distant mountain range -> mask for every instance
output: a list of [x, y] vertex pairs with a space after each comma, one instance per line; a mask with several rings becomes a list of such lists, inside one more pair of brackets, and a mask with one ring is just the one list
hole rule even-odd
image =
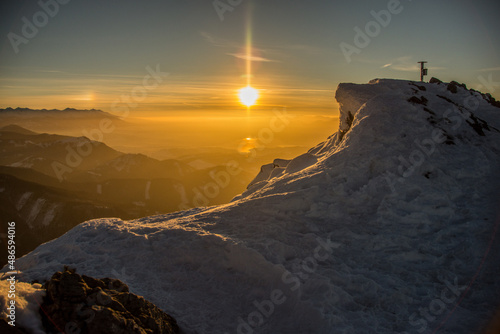
[[111, 115], [101, 110], [95, 109], [84, 109], [66, 108], [62, 110], [58, 109], [39, 109], [23, 108], [19, 107], [15, 108], [7, 107], [9, 108], [0, 109], [0, 113], [7, 113], [11, 112], [20, 113], [27, 113], [31, 112], [36, 113], [42, 113], [59, 112], [70, 113], [74, 112], [85, 113], [102, 113], [106, 114]]
[[0, 219], [5, 222], [16, 221], [19, 231], [25, 236], [18, 238], [21, 245], [18, 249], [19, 256], [33, 249], [40, 244], [61, 235], [71, 228], [84, 221], [94, 218], [116, 216], [125, 219], [130, 219], [160, 213], [165, 213], [202, 205], [212, 205], [228, 202], [234, 195], [243, 191], [251, 178], [249, 174], [242, 171], [237, 177], [227, 177], [226, 166], [219, 166], [198, 170], [178, 160], [157, 160], [141, 154], [126, 154], [113, 149], [101, 142], [91, 140], [86, 137], [75, 137], [33, 132], [17, 125], [8, 125], [0, 129], [0, 200]]
[[111, 128], [113, 128], [125, 122], [121, 118], [109, 113], [99, 110], [94, 109], [86, 110], [82, 110], [71, 108], [67, 108], [62, 110], [54, 109], [38, 109], [22, 108], [10, 108], [0, 109], [0, 124], [6, 125], [13, 124], [35, 131], [42, 132], [69, 134], [81, 133], [85, 129], [89, 131], [102, 128], [103, 124]]
[[62, 110], [56, 109], [35, 109], [16, 107], [18, 108], [10, 108], [0, 109], [0, 118], [4, 124], [13, 123], [16, 122], [3, 122], [5, 120], [11, 119], [42, 118], [53, 118], [55, 117], [64, 119], [68, 118], [72, 119], [77, 118], [108, 118], [112, 120], [119, 120], [119, 117], [101, 110], [93, 109], [87, 110], [83, 109], [67, 108]]

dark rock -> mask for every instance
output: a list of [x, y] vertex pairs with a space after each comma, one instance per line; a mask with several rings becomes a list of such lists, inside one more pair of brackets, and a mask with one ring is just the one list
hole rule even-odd
[[466, 84], [462, 83], [463, 84], [456, 82], [458, 81], [451, 81], [448, 85], [447, 89], [451, 92], [453, 93], [457, 93], [458, 91], [458, 87], [460, 87], [466, 90], [468, 90]]
[[446, 137], [445, 144], [448, 145], [456, 145], [453, 137], [446, 133], [444, 133], [445, 137]]
[[67, 302], [73, 303], [77, 303], [84, 302], [86, 298], [86, 291], [88, 287], [83, 280], [80, 275], [66, 271], [63, 273], [59, 272], [53, 275], [52, 280], [53, 284], [47, 285], [47, 294], [54, 296], [60, 296], [61, 299]]
[[485, 136], [485, 132], [482, 130], [486, 130], [491, 131], [489, 127], [487, 122], [477, 117], [473, 114], [471, 114], [470, 119], [465, 121], [475, 130], [477, 134], [481, 136]]
[[439, 84], [443, 83], [442, 81], [434, 77], [432, 77], [429, 82], [429, 83], [434, 84]]
[[349, 130], [351, 128], [354, 118], [354, 117], [350, 111], [349, 110], [348, 115], [346, 119], [346, 122], [348, 126]]
[[460, 105], [450, 99], [446, 97], [441, 95], [438, 95], [436, 96], [448, 102], [449, 103], [454, 105], [458, 107], [459, 109], [460, 107]]
[[454, 94], [458, 92], [457, 84], [454, 82], [452, 82], [448, 84], [447, 89], [449, 91]]
[[96, 279], [85, 275], [81, 276], [74, 271], [66, 268], [63, 272], [56, 272], [49, 281], [45, 283], [47, 294], [41, 306], [42, 322], [48, 332], [76, 332], [86, 334], [98, 334], [102, 333], [115, 334], [135, 333], [140, 334], [169, 334], [180, 333], [176, 320], [142, 297], [129, 292], [128, 286], [119, 280], [110, 278]]
[[424, 110], [425, 111], [434, 116], [436, 116], [435, 112], [434, 112], [431, 110], [425, 107], [423, 108]]
[[410, 85], [412, 85], [416, 87], [421, 91], [425, 91], [427, 90], [425, 86], [423, 85], [419, 85], [414, 82], [411, 82]]
[[348, 131], [349, 131], [351, 127], [354, 120], [354, 117], [350, 111], [348, 111], [348, 114], [346, 119], [346, 123], [348, 126], [349, 127], [345, 130], [339, 130], [338, 133], [338, 137], [337, 141], [340, 142]]
[[500, 101], [496, 101], [494, 97], [489, 93], [485, 93], [487, 94], [482, 94], [483, 98], [490, 104], [493, 106], [498, 107], [500, 108]]
[[412, 97], [408, 99], [408, 103], [409, 102], [413, 104], [416, 104], [427, 105], [428, 100], [424, 97], [419, 98], [415, 96], [412, 96]]

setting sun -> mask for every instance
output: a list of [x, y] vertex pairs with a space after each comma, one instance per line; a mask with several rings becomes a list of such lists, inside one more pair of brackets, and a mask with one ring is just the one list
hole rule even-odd
[[249, 86], [246, 87], [239, 90], [239, 96], [241, 103], [249, 107], [254, 105], [259, 97], [259, 91]]

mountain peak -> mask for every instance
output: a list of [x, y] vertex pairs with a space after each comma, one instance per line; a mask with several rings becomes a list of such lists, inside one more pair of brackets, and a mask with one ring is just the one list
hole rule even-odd
[[[489, 96], [454, 83], [426, 83], [402, 80], [384, 79], [375, 79], [366, 84], [340, 83], [335, 96], [340, 106], [339, 130], [324, 142], [313, 148], [306, 154], [291, 160], [290, 164], [296, 166], [292, 169], [287, 166], [274, 164], [263, 166], [261, 172], [251, 184], [246, 192], [235, 198], [240, 199], [257, 191], [261, 194], [276, 188], [276, 182], [288, 183], [290, 178], [297, 178], [286, 174], [295, 174], [301, 170], [312, 175], [328, 167], [335, 168], [353, 164], [353, 175], [362, 174], [363, 183], [389, 173], [400, 174], [399, 170], [416, 171], [438, 159], [448, 158], [453, 160], [458, 151], [465, 147], [483, 146], [487, 150], [494, 152], [499, 149], [500, 127], [500, 110]], [[417, 162], [419, 168], [413, 168], [409, 158], [422, 160]], [[429, 146], [429, 152], [420, 149], [423, 143]], [[460, 89], [449, 89], [450, 85]]]
[[15, 124], [11, 124], [0, 128], [0, 131], [3, 132], [12, 132], [25, 135], [34, 135], [38, 134], [38, 133], [31, 131]]

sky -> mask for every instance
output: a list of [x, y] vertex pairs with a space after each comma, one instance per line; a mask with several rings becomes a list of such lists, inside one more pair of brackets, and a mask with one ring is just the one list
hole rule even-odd
[[500, 99], [500, 21], [498, 17], [500, 6], [497, 0], [382, 0], [337, 1], [333, 0], [150, 0], [52, 0], [30, 1], [1, 1], [0, 10], [0, 107], [61, 108], [95, 108], [117, 114], [125, 113], [137, 116], [155, 114], [167, 115], [232, 114], [246, 110], [238, 100], [237, 91], [249, 83], [259, 91], [260, 97], [254, 110], [263, 112], [285, 107], [291, 112], [316, 115], [338, 115], [338, 108], [333, 95], [340, 82], [364, 83], [375, 78], [391, 78], [419, 80], [418, 60], [428, 61], [429, 75], [445, 81], [457, 80]]

